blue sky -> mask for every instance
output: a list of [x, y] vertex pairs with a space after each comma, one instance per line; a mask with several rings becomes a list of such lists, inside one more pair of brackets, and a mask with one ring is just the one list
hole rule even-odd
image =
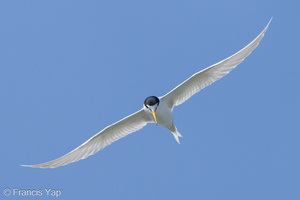
[[[45, 189], [61, 190], [60, 199], [208, 199], [212, 200], [231, 199], [281, 199], [295, 200], [300, 198], [299, 154], [300, 150], [299, 105], [300, 68], [298, 62], [300, 46], [299, 1], [278, 1], [264, 0], [242, 1], [233, 0], [221, 1], [131, 1], [0, 1], [0, 66], [1, 144], [0, 149], [2, 161], [0, 167], [1, 199], [32, 199], [33, 196], [3, 195], [4, 188], [15, 189], [42, 190], [43, 194], [33, 199], [57, 199], [45, 193]], [[143, 129], [116, 142], [91, 157], [69, 165], [54, 169], [36, 169], [21, 167], [20, 164], [36, 164], [54, 159], [72, 150], [106, 126], [140, 109], [146, 97], [152, 95], [162, 96], [194, 73], [229, 56], [242, 48], [259, 34], [272, 16], [274, 18], [260, 46], [240, 65], [227, 76], [208, 87], [174, 110], [174, 121], [183, 137], [179, 146], [169, 131], [162, 127], [151, 124]]]

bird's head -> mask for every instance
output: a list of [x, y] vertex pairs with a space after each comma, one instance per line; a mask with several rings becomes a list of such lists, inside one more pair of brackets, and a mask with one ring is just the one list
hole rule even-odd
[[160, 102], [158, 97], [154, 96], [150, 96], [146, 98], [144, 102], [144, 106], [152, 113], [155, 123], [157, 124], [156, 113], [157, 107], [159, 106], [159, 102]]

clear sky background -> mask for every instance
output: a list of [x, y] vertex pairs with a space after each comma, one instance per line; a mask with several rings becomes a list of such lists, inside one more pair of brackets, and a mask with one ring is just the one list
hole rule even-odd
[[[1, 188], [0, 199], [57, 199], [46, 195], [45, 189], [59, 189], [62, 193], [59, 199], [140, 199], [147, 200], [162, 199], [255, 200], [296, 200], [300, 199], [300, 130], [299, 126], [300, 80], [299, 54], [300, 50], [300, 4], [298, 0], [280, 1], [276, 0], [178, 1], [137, 1], [63, 1], [23, 1], [5, 0], [0, 2], [0, 122], [1, 154], [0, 177]], [[78, 162], [54, 169], [38, 169], [21, 167], [20, 164], [36, 164], [52, 160], [72, 150], [106, 126], [140, 109], [146, 97], [152, 95], [162, 96], [194, 73], [231, 55], [245, 46], [261, 32], [272, 16], [274, 18], [262, 42], [250, 56], [227, 76], [208, 87], [174, 110], [174, 121], [183, 137], [179, 146], [167, 129], [153, 124], [116, 142], [94, 155]], [[35, 197], [12, 195], [6, 197], [3, 193], [5, 188], [16, 189], [42, 190], [44, 195]]]

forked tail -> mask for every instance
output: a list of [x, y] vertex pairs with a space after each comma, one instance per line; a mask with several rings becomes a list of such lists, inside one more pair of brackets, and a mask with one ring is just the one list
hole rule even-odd
[[175, 131], [171, 131], [176, 141], [180, 144], [179, 137], [183, 137], [177, 130], [176, 126], [175, 129]]

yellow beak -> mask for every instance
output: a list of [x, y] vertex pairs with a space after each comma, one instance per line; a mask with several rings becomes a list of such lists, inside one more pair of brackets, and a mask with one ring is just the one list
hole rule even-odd
[[154, 118], [155, 123], [158, 124], [156, 117], [156, 111], [152, 111], [152, 114]]

